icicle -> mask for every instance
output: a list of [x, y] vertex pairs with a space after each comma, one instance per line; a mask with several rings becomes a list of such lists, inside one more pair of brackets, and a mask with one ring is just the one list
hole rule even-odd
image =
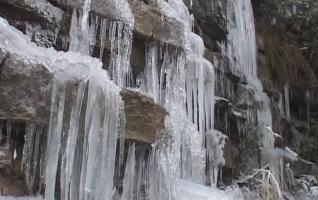
[[115, 160], [117, 137], [118, 133], [117, 128], [119, 125], [119, 109], [122, 102], [119, 95], [119, 89], [114, 84], [110, 82], [109, 78], [106, 72], [96, 71], [92, 70], [91, 73], [86, 112], [85, 123], [85, 135], [83, 147], [82, 167], [79, 194], [79, 199], [89, 199], [95, 197], [106, 200], [111, 199], [113, 191], [113, 183]]
[[73, 168], [76, 145], [78, 138], [79, 130], [80, 116], [84, 94], [85, 87], [86, 83], [84, 82], [80, 82], [77, 89], [76, 101], [72, 103], [71, 117], [70, 122], [69, 130], [67, 136], [67, 138], [66, 149], [62, 159], [61, 178], [61, 193], [62, 199], [67, 200], [69, 199], [69, 188], [71, 183], [71, 179]]
[[90, 10], [91, 0], [84, 0], [83, 11], [82, 19], [81, 24], [80, 35], [79, 39], [80, 39], [79, 45], [80, 44], [78, 51], [79, 51], [83, 54], [89, 55], [90, 36], [90, 31], [89, 18]]
[[102, 62], [103, 58], [103, 54], [105, 46], [106, 35], [107, 29], [107, 22], [109, 22], [105, 19], [101, 19], [100, 28], [100, 57], [99, 57]]
[[286, 85], [284, 87], [284, 95], [285, 105], [284, 103], [285, 107], [285, 116], [288, 122], [289, 120], [290, 122], [290, 100], [289, 87], [290, 86]]
[[279, 105], [278, 103], [279, 107], [280, 117], [283, 117], [281, 118], [285, 117], [284, 106], [283, 101], [283, 97], [282, 93], [279, 93]]
[[70, 29], [70, 37], [69, 50], [74, 51], [78, 50], [79, 48], [79, 37], [78, 35], [80, 30], [79, 29], [79, 20], [77, 14], [77, 10], [75, 9], [73, 9], [71, 24]]
[[12, 135], [11, 137], [12, 129], [12, 124], [9, 122], [7, 122], [6, 127], [7, 132], [6, 135], [6, 146], [8, 150], [9, 151], [10, 151], [11, 139]]
[[62, 131], [63, 114], [64, 110], [65, 96], [65, 87], [62, 83], [62, 86], [57, 79], [54, 79], [53, 84], [52, 95], [51, 106], [50, 123], [48, 137], [47, 146], [46, 159], [47, 157], [46, 166], [46, 176], [45, 199], [48, 200], [55, 200], [55, 192], [56, 176], [59, 158], [59, 150], [61, 145]]
[[133, 196], [133, 186], [135, 170], [135, 144], [134, 144], [130, 146], [128, 152], [126, 165], [125, 174], [123, 182], [123, 187], [122, 200], [132, 200]]
[[119, 138], [119, 144], [120, 142], [119, 151], [119, 165], [118, 167], [119, 175], [121, 175], [121, 172], [123, 167], [125, 148], [125, 134], [126, 122], [125, 111], [124, 104], [121, 104], [120, 111], [119, 119], [120, 121]]
[[204, 71], [204, 90], [203, 88], [204, 94], [204, 102], [205, 108], [204, 106], [205, 117], [204, 115], [205, 121], [205, 130], [215, 129], [214, 128], [214, 116], [215, 96], [215, 74], [213, 65], [208, 61], [204, 59], [203, 61]]
[[199, 131], [202, 140], [202, 144], [204, 144], [205, 137], [204, 134], [205, 130], [213, 129], [214, 125], [214, 103], [215, 78], [214, 69], [211, 63], [203, 58], [204, 50], [204, 46], [203, 41], [197, 34], [192, 33], [188, 35], [189, 40], [190, 52], [187, 57], [186, 72], [186, 91], [187, 109], [189, 118], [193, 121]]
[[69, 50], [74, 51], [78, 51], [83, 54], [86, 55], [90, 55], [91, 51], [90, 46], [94, 46], [96, 41], [96, 22], [92, 20], [90, 24], [89, 22], [90, 8], [91, 0], [85, 0], [84, 3], [82, 11], [82, 15], [78, 16], [77, 15], [77, 10], [73, 9], [72, 19], [71, 23], [70, 34], [70, 39]]
[[[30, 166], [28, 157], [31, 150], [33, 153], [33, 158], [37, 157], [37, 153], [43, 152], [40, 159], [40, 170], [39, 185], [45, 187], [45, 200], [52, 200], [56, 198], [62, 199], [81, 200], [95, 199], [104, 200], [112, 199], [113, 194], [113, 186], [118, 128], [120, 124], [119, 116], [120, 110], [124, 105], [119, 93], [121, 89], [111, 81], [106, 70], [102, 70], [102, 63], [95, 59], [75, 53], [70, 52], [66, 53], [62, 52], [57, 52], [53, 49], [40, 48], [29, 42], [23, 34], [13, 28], [4, 20], [0, 17], [0, 43], [1, 47], [7, 48], [9, 52], [14, 52], [24, 58], [29, 58], [32, 60], [40, 60], [48, 70], [54, 74], [52, 85], [50, 118], [46, 143], [40, 145], [40, 151], [35, 148], [40, 141], [37, 137], [38, 133], [35, 134], [32, 126], [28, 128], [27, 133], [28, 137], [24, 151], [24, 161], [25, 173], [30, 173], [31, 180], [33, 175]], [[57, 179], [61, 184], [61, 196], [57, 196], [56, 187]], [[65, 103], [67, 103], [67, 107], [72, 110], [69, 116], [64, 110]], [[85, 92], [85, 83], [89, 81], [88, 93]], [[83, 96], [87, 94], [87, 102], [82, 104]], [[70, 123], [69, 130], [64, 127], [67, 123]], [[34, 140], [35, 136], [35, 143], [28, 140]], [[82, 108], [86, 113], [81, 112]], [[26, 47], [29, 51], [24, 51]], [[62, 167], [58, 171], [58, 166]], [[59, 180], [56, 175], [60, 175]], [[32, 161], [35, 167], [35, 161]], [[46, 183], [42, 182], [44, 178]], [[19, 41], [14, 43], [11, 41]], [[66, 140], [62, 142], [62, 138]]]
[[307, 106], [306, 110], [307, 108], [306, 114], [307, 126], [309, 130], [310, 126], [310, 92], [307, 88], [306, 93], [306, 108]]
[[129, 69], [130, 65], [130, 58], [132, 43], [132, 30], [130, 26], [123, 23], [119, 21], [111, 21], [109, 28], [108, 35], [111, 45], [111, 54], [109, 70], [112, 76], [111, 76], [115, 83], [120, 86], [127, 86], [127, 77], [129, 77], [129, 73], [131, 70]]
[[147, 94], [152, 97], [155, 102], [155, 103], [159, 103], [160, 99], [160, 91], [159, 93], [160, 88], [158, 76], [158, 69], [159, 65], [158, 58], [159, 52], [157, 43], [151, 43], [146, 45], [145, 51], [146, 59], [146, 66], [144, 74], [145, 78], [144, 76], [141, 88], [142, 87], [143, 92]]

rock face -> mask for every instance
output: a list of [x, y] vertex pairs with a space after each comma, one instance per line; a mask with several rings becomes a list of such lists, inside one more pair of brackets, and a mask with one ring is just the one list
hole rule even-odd
[[17, 120], [33, 121], [39, 123], [46, 123], [49, 119], [49, 107], [51, 100], [51, 92], [53, 75], [47, 67], [39, 63], [30, 63], [24, 58], [18, 55], [7, 52], [1, 49], [0, 57], [1, 63], [0, 72], [0, 91], [1, 89], [0, 97], [1, 101], [0, 108], [0, 118], [4, 118], [8, 119]]
[[182, 22], [174, 18], [165, 15], [160, 13], [158, 9], [153, 6], [148, 5], [141, 1], [132, 1], [132, 9], [134, 14], [135, 20], [135, 30], [141, 37], [150, 38], [167, 43], [172, 44], [176, 46], [183, 47], [184, 43], [184, 31], [185, 27]]
[[[296, 175], [311, 174], [318, 176], [318, 150], [317, 146], [318, 136], [318, 95], [316, 75], [318, 74], [317, 60], [318, 56], [318, 22], [317, 17], [318, 3], [311, 0], [253, 0], [256, 27], [257, 31], [258, 59], [258, 75], [271, 101], [271, 109], [273, 117], [273, 130], [281, 135], [283, 139], [277, 140], [276, 147], [289, 147], [300, 155], [303, 159], [291, 165]], [[246, 82], [231, 72], [228, 59], [222, 54], [219, 44], [227, 39], [226, 22], [230, 16], [226, 16], [227, 0], [184, 0], [195, 19], [194, 24], [194, 31], [203, 37], [206, 47], [204, 57], [215, 65], [216, 77], [215, 128], [221, 131], [229, 137], [225, 149], [225, 164], [223, 176], [229, 183], [243, 173], [247, 173], [254, 169], [261, 168], [259, 146], [260, 136], [256, 120], [249, 120], [257, 117], [255, 94], [252, 89], [248, 88]], [[30, 122], [46, 125], [49, 121], [53, 76], [52, 72], [43, 63], [35, 62], [29, 62], [24, 58], [5, 49], [0, 47], [0, 119], [5, 119], [11, 121]], [[145, 43], [156, 42], [166, 45], [170, 45], [179, 49], [184, 47], [184, 25], [180, 20], [164, 14], [149, 0], [134, 0], [125, 5], [130, 7], [132, 13], [116, 13], [115, 0], [92, 0], [92, 16], [114, 20], [121, 20], [134, 26], [134, 38], [131, 59], [133, 67], [133, 75], [136, 80], [145, 66]], [[14, 26], [30, 36], [31, 40], [40, 46], [51, 47], [61, 50], [68, 50], [69, 40], [69, 33], [72, 9], [82, 9], [83, 0], [0, 0], [0, 16], [4, 17]], [[146, 149], [154, 142], [158, 134], [164, 127], [165, 116], [169, 114], [160, 106], [154, 103], [152, 99], [136, 91], [126, 89], [122, 89], [121, 94], [125, 104], [124, 112], [126, 117], [125, 136], [126, 142], [135, 142]], [[22, 178], [18, 176], [12, 176], [18, 172], [1, 170], [9, 167], [3, 164], [0, 168], [0, 180], [10, 177], [8, 181], [0, 182], [0, 189], [7, 185], [17, 185], [17, 189], [8, 187], [2, 193], [22, 195], [26, 193]], [[290, 119], [282, 113], [281, 104], [286, 104], [284, 97], [284, 86], [288, 86], [290, 91], [287, 97], [290, 101]], [[75, 99], [74, 86], [70, 85], [69, 97]], [[99, 44], [94, 47], [96, 55], [100, 48]], [[106, 43], [106, 50], [110, 51], [110, 44]], [[66, 120], [71, 117], [65, 116]], [[63, 124], [67, 127], [68, 123]]]
[[148, 97], [144, 96], [137, 92], [131, 91], [127, 89], [123, 89], [121, 92], [121, 96], [122, 96], [125, 103], [126, 131], [126, 139], [138, 142], [144, 143], [151, 144], [155, 141], [156, 135], [159, 136], [160, 131], [164, 128], [164, 123], [165, 115], [167, 114], [165, 110], [158, 105], [154, 103], [153, 99]]
[[[0, 47], [0, 97], [1, 101], [0, 106], [0, 119], [5, 119], [13, 121], [23, 121], [41, 124], [48, 124], [50, 117], [50, 111], [51, 99], [53, 79], [53, 74], [48, 67], [41, 63], [31, 62], [26, 58], [17, 54], [11, 53]], [[121, 93], [125, 104], [126, 126], [126, 139], [149, 144], [153, 143], [156, 137], [156, 133], [164, 127], [164, 118], [166, 114], [164, 110], [160, 106], [155, 104], [151, 99], [139, 93], [124, 89]], [[67, 93], [70, 99], [74, 99], [77, 92], [70, 87]], [[71, 106], [68, 106], [66, 101], [66, 108], [70, 113]], [[66, 121], [63, 125], [67, 128], [70, 124]], [[65, 116], [67, 120], [71, 116]]]
[[37, 19], [39, 21], [48, 23], [52, 25], [58, 26], [61, 23], [63, 12], [62, 10], [54, 6], [47, 1], [27, 0], [2, 0], [0, 1], [1, 5], [1, 11], [4, 12], [9, 12], [9, 10], [13, 11], [15, 9], [17, 9], [25, 13], [29, 13], [29, 15], [18, 16], [19, 12], [19, 11], [15, 10], [14, 15], [12, 12], [11, 15], [13, 17], [20, 17], [22, 21], [23, 20]]
[[[318, 136], [315, 129], [317, 120], [313, 113], [317, 113], [316, 109], [317, 89], [317, 66], [316, 57], [318, 51], [317, 46], [317, 19], [316, 14], [318, 9], [318, 5], [316, 1], [306, 0], [293, 1], [289, 0], [273, 1], [253, 0], [255, 19], [257, 30], [258, 56], [259, 76], [262, 81], [266, 91], [271, 98], [271, 104], [272, 108], [274, 129], [284, 137], [283, 145], [288, 146], [300, 154], [300, 156], [310, 162], [306, 162], [296, 163], [294, 167], [295, 174], [307, 173], [316, 175], [315, 170], [317, 163], [317, 140]], [[290, 112], [290, 120], [282, 115], [279, 106], [279, 102], [282, 95], [284, 95], [284, 86], [289, 88]]]
[[[216, 51], [218, 48], [217, 41], [225, 41], [227, 38], [226, 22], [227, 20], [226, 12], [227, 6], [227, 0], [202, 0], [196, 1], [188, 0], [184, 0], [189, 9], [193, 14], [195, 19], [195, 23], [194, 25], [196, 30], [195, 31], [199, 33], [204, 40], [207, 47], [211, 50]], [[192, 6], [190, 5], [192, 1]]]

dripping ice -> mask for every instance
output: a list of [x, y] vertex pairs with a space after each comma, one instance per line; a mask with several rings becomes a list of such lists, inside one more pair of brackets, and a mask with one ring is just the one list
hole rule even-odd
[[[61, 199], [81, 199], [132, 199], [135, 192], [139, 196], [140, 188], [144, 187], [147, 198], [152, 199], [242, 199], [241, 193], [234, 191], [227, 193], [216, 188], [219, 168], [224, 165], [223, 150], [226, 136], [214, 129], [215, 77], [213, 65], [203, 57], [205, 49], [202, 38], [191, 31], [192, 18], [181, 0], [155, 1], [160, 11], [183, 22], [185, 27], [184, 42], [186, 48], [185, 52], [172, 47], [163, 47], [156, 43], [146, 44], [146, 65], [142, 89], [169, 112], [163, 133], [168, 139], [166, 143], [155, 143], [146, 163], [139, 160], [138, 166], [135, 145], [130, 146], [126, 160], [122, 195], [113, 185], [117, 139], [124, 139], [118, 128], [122, 118], [123, 103], [119, 95], [120, 87], [129, 86], [130, 72], [130, 65], [129, 61], [132, 41], [133, 22], [128, 20], [131, 12], [126, 1], [108, 1], [116, 7], [118, 17], [125, 20], [121, 21], [95, 17], [90, 12], [90, 0], [84, 0], [83, 10], [73, 10], [69, 50], [74, 52], [63, 53], [50, 49], [39, 48], [28, 42], [24, 35], [10, 27], [6, 21], [0, 20], [0, 28], [5, 31], [0, 33], [0, 43], [13, 52], [26, 57], [43, 62], [54, 75], [51, 106], [51, 112], [45, 160], [39, 163], [30, 163], [29, 156], [38, 157], [37, 153], [31, 154], [31, 149], [38, 149], [38, 143], [26, 142], [23, 165], [29, 189], [34, 185], [32, 170], [37, 164], [44, 165], [45, 191], [45, 200], [54, 199], [58, 167], [61, 158], [61, 178], [60, 183]], [[271, 116], [268, 97], [262, 91], [262, 87], [256, 75], [256, 59], [255, 32], [252, 21], [253, 17], [249, 0], [238, 0], [231, 3], [227, 12], [234, 13], [240, 25], [229, 23], [229, 47], [226, 53], [230, 58], [233, 71], [243, 75], [254, 90], [260, 103], [258, 114], [260, 125], [264, 131], [271, 129]], [[105, 43], [108, 39], [111, 44], [111, 61], [107, 71], [103, 70], [101, 62], [88, 56], [92, 54], [91, 46], [95, 45], [98, 36], [101, 48], [99, 59], [103, 61]], [[70, 120], [68, 129], [63, 128], [63, 118], [65, 110], [65, 103], [68, 99], [67, 90], [69, 85], [74, 86], [76, 97], [72, 103]], [[41, 129], [31, 124], [27, 128], [27, 138], [36, 138], [42, 134]], [[272, 135], [265, 133], [263, 143], [265, 147], [273, 147]], [[123, 154], [124, 150], [121, 143], [120, 152], [120, 162], [124, 162]], [[87, 89], [87, 105], [83, 103]], [[136, 188], [132, 187], [135, 179], [137, 179]], [[65, 145], [62, 138], [67, 135]], [[246, 28], [242, 33], [241, 26]], [[98, 34], [97, 26], [101, 27]], [[26, 46], [30, 51], [25, 52]]]
[[112, 1], [114, 0], [107, 0], [107, 2], [112, 9], [112, 15], [120, 20], [104, 18], [96, 16], [90, 13], [91, 0], [84, 0], [83, 10], [73, 9], [70, 32], [70, 38], [69, 51], [78, 51], [85, 55], [92, 55], [93, 49], [97, 41], [100, 41], [100, 50], [99, 57], [102, 62], [103, 60], [105, 45], [106, 41], [110, 41], [111, 45], [111, 57], [108, 69], [112, 80], [119, 86], [129, 86], [131, 74], [130, 73], [130, 58], [132, 42], [132, 34], [134, 23], [134, 18], [130, 9], [130, 7], [126, 0]]
[[[32, 59], [39, 61], [47, 66], [48, 70], [54, 73], [54, 79], [53, 83], [51, 112], [46, 154], [44, 175], [46, 184], [45, 195], [45, 199], [54, 199], [56, 176], [60, 153], [63, 153], [63, 162], [62, 173], [66, 175], [61, 179], [61, 192], [65, 197], [65, 199], [80, 199], [75, 195], [79, 193], [81, 199], [86, 199], [92, 195], [101, 195], [106, 199], [110, 199], [113, 189], [112, 180], [102, 175], [105, 171], [111, 178], [114, 171], [115, 156], [117, 136], [117, 129], [120, 103], [122, 104], [119, 94], [119, 88], [110, 80], [106, 71], [102, 70], [102, 65], [98, 60], [83, 56], [77, 53], [67, 53], [57, 52], [52, 49], [46, 49], [37, 47], [33, 44], [28, 42], [27, 38], [18, 31], [9, 26], [5, 20], [1, 19], [0, 24], [2, 31], [0, 35], [2, 41], [1, 45], [6, 47], [10, 51], [18, 54], [32, 61]], [[65, 102], [67, 98], [66, 91], [66, 87], [75, 83], [79, 83], [75, 88], [77, 97], [73, 103], [67, 141], [64, 152], [61, 152], [62, 148], [61, 138], [64, 133], [62, 126], [64, 107]], [[37, 148], [38, 142], [31, 144], [28, 142], [24, 149], [24, 160], [23, 164], [28, 182], [29, 188], [32, 188], [32, 167], [37, 163], [29, 163], [30, 150]], [[81, 114], [84, 90], [88, 80], [90, 80], [88, 91], [88, 99], [89, 105], [86, 109], [84, 127], [78, 126]], [[39, 129], [31, 125], [27, 129], [27, 135], [30, 140], [33, 137], [39, 137]], [[78, 144], [79, 130], [84, 134], [84, 144]], [[75, 158], [82, 157], [82, 170], [73, 163], [78, 162]], [[74, 179], [73, 173], [80, 175], [80, 180]], [[29, 51], [22, 51], [20, 50], [28, 47]], [[94, 176], [98, 177], [96, 181], [91, 178]], [[103, 183], [103, 186], [98, 184], [96, 186], [96, 182]], [[75, 150], [80, 147], [83, 151]], [[102, 139], [96, 142], [96, 138]], [[34, 152], [32, 156], [37, 156]]]

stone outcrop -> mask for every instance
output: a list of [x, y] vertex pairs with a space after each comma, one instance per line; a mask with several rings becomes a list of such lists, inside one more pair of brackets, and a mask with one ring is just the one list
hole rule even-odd
[[30, 63], [25, 59], [19, 55], [7, 52], [1, 49], [0, 58], [1, 62], [0, 73], [0, 91], [1, 89], [0, 97], [1, 101], [0, 106], [0, 117], [9, 119], [18, 120], [33, 121], [37, 123], [45, 123], [49, 121], [49, 114], [50, 110], [49, 106], [51, 101], [51, 92], [53, 76], [49, 69], [42, 64], [38, 63]]
[[176, 46], [183, 47], [184, 45], [184, 30], [185, 28], [183, 23], [177, 19], [167, 16], [164, 14], [160, 13], [156, 7], [152, 6], [146, 4], [141, 1], [132, 1], [132, 9], [134, 14], [135, 20], [135, 30], [141, 37], [148, 38], [152, 38], [159, 41], [171, 44]]
[[[28, 0], [0, 0], [1, 6], [1, 12], [7, 14], [13, 18], [20, 18], [20, 20], [27, 21], [37, 20], [38, 21], [48, 23], [54, 26], [58, 26], [60, 25], [62, 20], [63, 12], [60, 8], [54, 6], [50, 3], [48, 1]], [[42, 24], [45, 25], [49, 25], [47, 24]]]
[[133, 91], [126, 89], [121, 90], [121, 95], [125, 103], [126, 130], [126, 139], [139, 142], [150, 144], [155, 141], [156, 135], [160, 136], [159, 133], [164, 127], [164, 120], [167, 113], [163, 108], [158, 105], [154, 103], [153, 99], [150, 98], [143, 95], [138, 92]]
[[[280, 147], [287, 146], [296, 151], [305, 159], [295, 163], [291, 166], [297, 175], [308, 173], [318, 176], [317, 164], [318, 97], [316, 80], [318, 57], [317, 2], [310, 0], [272, 0], [253, 0], [255, 19], [257, 31], [258, 55], [258, 74], [266, 92], [271, 99], [273, 122], [273, 130], [284, 137], [275, 146]], [[205, 58], [214, 64], [216, 72], [216, 91], [217, 99], [215, 107], [215, 128], [226, 134], [228, 138], [225, 150], [225, 161], [224, 178], [230, 181], [245, 172], [261, 167], [259, 161], [258, 131], [255, 124], [247, 124], [249, 117], [256, 118], [255, 101], [253, 91], [246, 87], [246, 83], [230, 71], [229, 61], [220, 53], [219, 42], [226, 40], [227, 35], [226, 28], [226, 1], [218, 0], [193, 0], [192, 8], [189, 0], [185, 0], [190, 11], [195, 16], [194, 31], [203, 37], [206, 47]], [[53, 74], [42, 63], [30, 63], [16, 54], [2, 50], [0, 52], [0, 119], [31, 122], [46, 124], [49, 120]], [[25, 33], [29, 33], [32, 40], [41, 46], [52, 47], [61, 50], [67, 50], [72, 8], [82, 9], [83, 1], [75, 0], [44, 0], [40, 1], [32, 0], [0, 0], [0, 16], [4, 16], [13, 25]], [[145, 66], [145, 50], [144, 43], [155, 41], [183, 48], [184, 42], [184, 24], [179, 20], [163, 14], [148, 0], [134, 0], [129, 2], [134, 20], [134, 41], [131, 59], [135, 75], [142, 71]], [[164, 127], [164, 119], [168, 113], [161, 107], [154, 103], [152, 99], [133, 90], [123, 89], [120, 93], [125, 103], [126, 125], [125, 129], [127, 141], [140, 143], [147, 147], [154, 142], [158, 132]], [[104, 0], [92, 0], [92, 14], [99, 17], [130, 22], [123, 14], [121, 18], [114, 14], [115, 10]], [[279, 105], [280, 96], [283, 90], [283, 86], [289, 84], [291, 88], [291, 114], [293, 118], [289, 121], [281, 116]], [[310, 91], [310, 96], [307, 102], [305, 90]], [[74, 95], [72, 88], [67, 95]], [[307, 108], [308, 104], [310, 112], [307, 119]], [[17, 184], [19, 189], [25, 186]], [[13, 181], [20, 184], [19, 179]], [[105, 49], [109, 49], [108, 43]]]
[[[48, 124], [50, 117], [50, 110], [53, 78], [53, 74], [48, 67], [40, 62], [31, 62], [26, 58], [17, 54], [9, 52], [0, 47], [0, 100], [0, 119], [6, 119], [12, 121], [22, 121], [40, 124]], [[137, 92], [124, 89], [121, 92], [125, 104], [126, 126], [126, 139], [148, 144], [153, 143], [157, 132], [164, 127], [164, 119], [166, 112], [160, 106], [155, 104], [151, 99]], [[76, 95], [76, 91], [71, 84], [67, 91], [68, 99], [74, 99]], [[68, 128], [70, 116], [64, 116], [65, 118], [64, 127]], [[71, 114], [71, 106], [67, 106], [67, 101], [66, 104], [66, 115]]]

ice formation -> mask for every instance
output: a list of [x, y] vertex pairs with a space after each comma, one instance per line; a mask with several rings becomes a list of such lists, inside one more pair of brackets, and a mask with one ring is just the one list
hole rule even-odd
[[[148, 193], [150, 199], [180, 199], [178, 186], [180, 180], [180, 185], [186, 185], [182, 180], [186, 180], [193, 184], [199, 184], [208, 191], [210, 190], [204, 186], [206, 183], [215, 186], [217, 181], [218, 168], [224, 164], [223, 154], [224, 140], [224, 135], [214, 130], [214, 106], [215, 100], [214, 93], [215, 81], [214, 68], [211, 63], [203, 58], [205, 48], [202, 39], [197, 35], [191, 32], [191, 17], [187, 10], [184, 10], [184, 5], [182, 1], [176, 0], [174, 1], [158, 1], [160, 9], [166, 14], [182, 21], [185, 26], [185, 42], [186, 52], [182, 52], [166, 47], [161, 47], [153, 43], [147, 45], [146, 56], [146, 69], [143, 75], [142, 86], [143, 91], [152, 97], [169, 111], [169, 115], [165, 120], [165, 127], [164, 134], [167, 138], [171, 138], [163, 144], [159, 143], [155, 145], [152, 154], [149, 165], [149, 189]], [[193, 191], [193, 198], [195, 198], [195, 192]], [[205, 199], [204, 195], [200, 198]], [[209, 169], [208, 175], [206, 169]], [[213, 176], [213, 180], [209, 177]]]
[[[83, 56], [77, 53], [67, 53], [57, 52], [52, 49], [46, 49], [40, 48], [29, 42], [23, 34], [9, 26], [5, 20], [1, 19], [0, 23], [1, 35], [1, 46], [13, 53], [20, 55], [22, 59], [28, 59], [31, 63], [33, 59], [44, 64], [54, 75], [52, 90], [51, 112], [46, 149], [44, 178], [45, 176], [45, 199], [54, 199], [56, 183], [56, 176], [60, 158], [62, 155], [61, 172], [63, 175], [61, 179], [61, 193], [63, 199], [94, 199], [97, 195], [103, 199], [111, 199], [113, 191], [113, 183], [112, 179], [114, 172], [118, 120], [121, 101], [119, 94], [119, 88], [110, 80], [106, 71], [102, 70], [102, 65], [98, 60]], [[33, 171], [35, 163], [30, 163], [31, 150], [38, 147], [38, 141], [35, 139], [25, 146], [23, 164], [28, 182], [28, 186], [32, 189], [33, 179]], [[65, 105], [65, 102], [72, 101], [67, 93], [68, 88], [75, 91], [76, 96], [73, 100], [70, 122], [68, 130], [65, 130], [62, 125]], [[30, 125], [27, 129], [28, 140], [40, 136], [40, 129], [34, 127], [34, 125]], [[82, 104], [85, 92], [84, 92], [88, 79], [90, 83], [88, 87], [87, 101], [86, 105]], [[81, 115], [85, 115], [85, 123], [81, 125], [80, 121]], [[65, 132], [67, 132], [67, 143], [62, 143], [62, 137], [65, 137]], [[32, 156], [37, 156], [36, 152], [32, 152]], [[23, 51], [23, 49], [28, 47], [29, 51]], [[83, 112], [83, 106], [86, 106], [84, 114]], [[109, 176], [103, 176], [104, 172]], [[84, 141], [79, 139], [84, 137]]]
[[257, 104], [256, 106], [257, 110], [257, 122], [263, 138], [262, 146], [266, 148], [272, 148], [274, 144], [274, 139], [272, 134], [268, 134], [267, 126], [272, 127], [272, 119], [270, 107], [270, 100], [266, 93], [263, 92], [263, 87], [257, 76], [256, 46], [254, 19], [252, 6], [250, 0], [232, 0], [228, 2], [227, 8], [228, 24], [227, 28], [229, 33], [225, 52], [230, 61], [230, 66], [233, 73], [238, 75], [247, 82], [247, 87], [251, 89], [255, 92], [255, 97]]
[[285, 107], [285, 116], [286, 120], [290, 121], [290, 100], [289, 87], [290, 86], [286, 85], [284, 87], [284, 99], [285, 105], [284, 103]]
[[[42, 62], [53, 75], [50, 119], [45, 154], [40, 153], [40, 142], [43, 131], [41, 127], [34, 124], [28, 124], [26, 131], [26, 144], [23, 150], [23, 159], [22, 166], [30, 192], [36, 188], [35, 170], [40, 164], [41, 172], [41, 183], [45, 182], [45, 200], [54, 200], [59, 181], [60, 199], [67, 200], [104, 200], [117, 199], [126, 200], [135, 198], [155, 200], [204, 199], [243, 199], [241, 193], [237, 191], [227, 193], [216, 188], [219, 170], [224, 164], [223, 152], [226, 136], [214, 129], [215, 77], [214, 66], [203, 57], [205, 49], [202, 37], [192, 32], [192, 18], [182, 0], [154, 0], [153, 3], [159, 7], [159, 11], [182, 22], [184, 26], [184, 50], [172, 46], [155, 42], [146, 44], [146, 68], [142, 76], [141, 89], [167, 110], [169, 115], [165, 118], [165, 129], [160, 133], [164, 136], [154, 144], [146, 162], [144, 154], [137, 156], [135, 145], [129, 147], [126, 161], [122, 192], [114, 186], [116, 149], [118, 138], [120, 142], [119, 157], [119, 169], [124, 164], [125, 133], [118, 128], [125, 120], [123, 114], [123, 103], [119, 95], [120, 87], [130, 86], [130, 58], [133, 30], [133, 16], [126, 0], [107, 0], [112, 6], [115, 18], [104, 18], [90, 13], [91, 0], [85, 0], [81, 11], [74, 8], [71, 21], [69, 50], [74, 52], [63, 53], [37, 47], [28, 41], [26, 36], [9, 26], [5, 20], [0, 19], [0, 46], [30, 62]], [[274, 135], [271, 128], [272, 124], [270, 108], [270, 101], [257, 77], [255, 34], [252, 9], [250, 0], [230, 0], [228, 6], [228, 16], [234, 16], [235, 20], [230, 17], [228, 27], [229, 35], [226, 54], [230, 60], [232, 71], [246, 80], [248, 88], [254, 90], [257, 103], [257, 120], [250, 110], [247, 114], [251, 124], [257, 121], [263, 138], [262, 147], [270, 152], [274, 146]], [[100, 49], [99, 56], [103, 62], [106, 41], [110, 43], [110, 63], [108, 67], [109, 76], [99, 60], [83, 55], [92, 55], [92, 48], [98, 40]], [[70, 118], [65, 126], [66, 101], [71, 105]], [[234, 93], [233, 85], [220, 86], [225, 92]], [[72, 99], [69, 93], [77, 94]], [[233, 111], [238, 116], [243, 114]], [[60, 180], [56, 180], [59, 172]]]
[[[247, 82], [247, 87], [254, 91], [254, 97], [256, 101], [257, 117], [257, 124], [262, 140], [260, 144], [262, 152], [262, 161], [264, 164], [269, 163], [271, 173], [273, 174], [275, 179], [279, 181], [279, 187], [281, 187], [284, 180], [283, 170], [285, 165], [284, 160], [288, 159], [293, 160], [298, 159], [288, 150], [274, 148], [275, 137], [280, 137], [280, 135], [273, 132], [272, 129], [272, 118], [270, 104], [270, 100], [266, 93], [263, 92], [263, 88], [261, 83], [257, 76], [256, 46], [255, 33], [254, 20], [251, 2], [250, 0], [231, 0], [227, 7], [228, 25], [228, 42], [226, 50], [226, 54], [230, 60], [231, 64], [231, 70]], [[280, 107], [281, 116], [285, 117], [288, 121], [290, 119], [289, 102], [289, 92], [288, 87], [284, 86], [284, 98], [281, 94], [279, 105]]]
[[228, 41], [227, 54], [230, 60], [232, 67], [232, 72], [239, 75], [244, 76], [250, 76], [257, 77], [256, 49], [255, 29], [254, 24], [254, 19], [252, 7], [250, 0], [230, 0], [227, 5], [227, 12], [228, 22], [227, 26], [228, 32]]
[[106, 42], [110, 41], [110, 63], [107, 70], [110, 72], [111, 79], [113, 79], [118, 86], [129, 86], [130, 74], [130, 58], [132, 42], [132, 34], [134, 23], [134, 18], [130, 9], [130, 7], [126, 0], [112, 1], [114, 0], [108, 0], [109, 8], [114, 8], [110, 11], [115, 12], [111, 14], [114, 18], [118, 17], [125, 20], [119, 21], [115, 19], [96, 16], [90, 13], [91, 0], [84, 0], [83, 10], [73, 9], [73, 11], [70, 32], [70, 38], [69, 51], [78, 51], [86, 55], [92, 55], [94, 46], [98, 40], [99, 42], [100, 51], [99, 56], [102, 62], [103, 61], [105, 45]]
[[135, 146], [134, 144], [129, 148], [128, 152], [126, 165], [125, 174], [123, 182], [123, 185], [122, 200], [126, 200], [133, 199], [133, 189], [134, 179], [136, 159], [135, 158]]
[[[145, 53], [146, 57], [146, 68], [142, 78], [141, 87], [142, 87], [142, 91], [152, 97], [153, 99], [156, 103], [160, 103], [161, 89], [160, 91], [161, 85], [159, 81], [158, 74], [159, 58], [158, 60], [159, 52], [159, 48], [157, 44], [158, 43], [150, 43], [145, 46], [146, 51]], [[162, 81], [161, 78], [160, 81]]]

